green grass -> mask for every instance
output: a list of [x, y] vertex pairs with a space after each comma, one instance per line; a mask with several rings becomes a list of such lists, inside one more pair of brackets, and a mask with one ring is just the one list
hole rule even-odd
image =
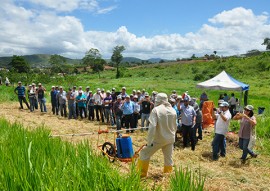
[[19, 124], [10, 124], [4, 119], [0, 119], [0, 175], [0, 190], [96, 190], [143, 190], [139, 176], [132, 167], [131, 173], [125, 176], [120, 175], [118, 169], [113, 168], [106, 158], [93, 153], [87, 142], [79, 144], [75, 146], [70, 143], [63, 142], [58, 138], [49, 138], [49, 132], [43, 128], [38, 128], [32, 132], [27, 131]]
[[[130, 167], [130, 173], [125, 175], [120, 175], [119, 170], [111, 165], [106, 158], [101, 155], [94, 153], [87, 142], [74, 145], [70, 143], [61, 141], [59, 138], [49, 138], [50, 132], [43, 127], [40, 127], [30, 132], [19, 124], [11, 124], [5, 119], [0, 118], [0, 175], [0, 190], [91, 190], [136, 190], [136, 191], [148, 189], [141, 186], [140, 175], [138, 174], [133, 163]], [[186, 169], [175, 169], [175, 173], [171, 176], [170, 181], [169, 190], [203, 190], [204, 184], [204, 179], [201, 175], [197, 176]], [[156, 190], [160, 190], [159, 186]]]
[[201, 174], [197, 175], [194, 173], [193, 173], [188, 169], [184, 169], [180, 167], [179, 169], [176, 169], [174, 175], [171, 177], [170, 182], [170, 190], [175, 191], [202, 191], [204, 187], [204, 183], [205, 179], [200, 175]]

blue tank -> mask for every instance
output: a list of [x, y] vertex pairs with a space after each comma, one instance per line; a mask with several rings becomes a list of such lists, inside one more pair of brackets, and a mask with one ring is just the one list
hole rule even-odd
[[129, 137], [122, 137], [116, 138], [117, 153], [117, 157], [120, 158], [129, 158], [133, 157], [134, 153], [132, 145], [132, 142], [131, 137], [127, 136]]

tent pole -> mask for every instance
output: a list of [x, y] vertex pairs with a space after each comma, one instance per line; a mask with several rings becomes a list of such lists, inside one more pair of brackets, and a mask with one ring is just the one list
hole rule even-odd
[[239, 102], [239, 112], [242, 112], [243, 109], [241, 105], [242, 103], [243, 91], [241, 91]]

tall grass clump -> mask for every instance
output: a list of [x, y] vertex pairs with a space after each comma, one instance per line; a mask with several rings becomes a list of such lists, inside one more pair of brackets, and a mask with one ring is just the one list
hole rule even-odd
[[269, 110], [266, 110], [264, 114], [257, 116], [257, 120], [256, 131], [257, 137], [256, 146], [262, 147], [261, 148], [262, 152], [266, 152], [264, 153], [269, 154], [270, 152], [270, 123]]
[[2, 103], [12, 101], [17, 101], [18, 99], [18, 97], [14, 92], [15, 87], [11, 86], [5, 87], [7, 86], [1, 85], [0, 86], [0, 103]]
[[201, 174], [197, 175], [196, 174], [191, 172], [190, 170], [186, 168], [184, 170], [181, 166], [179, 169], [176, 169], [174, 175], [171, 177], [170, 182], [170, 190], [175, 191], [202, 191], [204, 187], [205, 178], [204, 177], [203, 178]]
[[89, 143], [82, 143], [75, 146], [70, 143], [61, 141], [59, 138], [49, 138], [49, 131], [43, 128], [38, 128], [30, 133], [19, 124], [11, 124], [4, 119], [0, 119], [0, 190], [96, 190], [143, 190], [140, 184], [140, 177], [132, 167], [131, 173], [124, 176], [119, 174], [119, 169], [113, 168], [106, 158], [95, 154], [89, 147]]

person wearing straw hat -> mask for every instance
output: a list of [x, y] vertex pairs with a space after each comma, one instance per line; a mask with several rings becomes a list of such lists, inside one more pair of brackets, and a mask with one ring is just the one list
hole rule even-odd
[[232, 118], [235, 120], [240, 120], [240, 129], [238, 134], [239, 138], [239, 146], [242, 151], [243, 149], [243, 152], [241, 158], [242, 162], [245, 162], [248, 154], [255, 158], [257, 157], [257, 154], [256, 154], [248, 147], [251, 140], [252, 132], [255, 128], [255, 126], [257, 123], [256, 119], [253, 112], [254, 107], [251, 105], [246, 105], [244, 109], [244, 113], [238, 113]]
[[177, 129], [176, 122], [176, 112], [168, 101], [168, 96], [164, 93], [159, 93], [156, 98], [155, 105], [150, 115], [149, 119], [150, 125], [149, 123], [149, 128], [146, 147], [143, 148], [140, 153], [140, 157], [137, 164], [137, 169], [139, 169], [141, 173], [141, 177], [147, 176], [148, 169], [151, 156], [155, 153], [160, 149], [162, 150], [164, 157], [164, 166], [163, 173], [169, 173], [172, 171], [173, 161], [173, 145], [175, 141], [175, 134]]

